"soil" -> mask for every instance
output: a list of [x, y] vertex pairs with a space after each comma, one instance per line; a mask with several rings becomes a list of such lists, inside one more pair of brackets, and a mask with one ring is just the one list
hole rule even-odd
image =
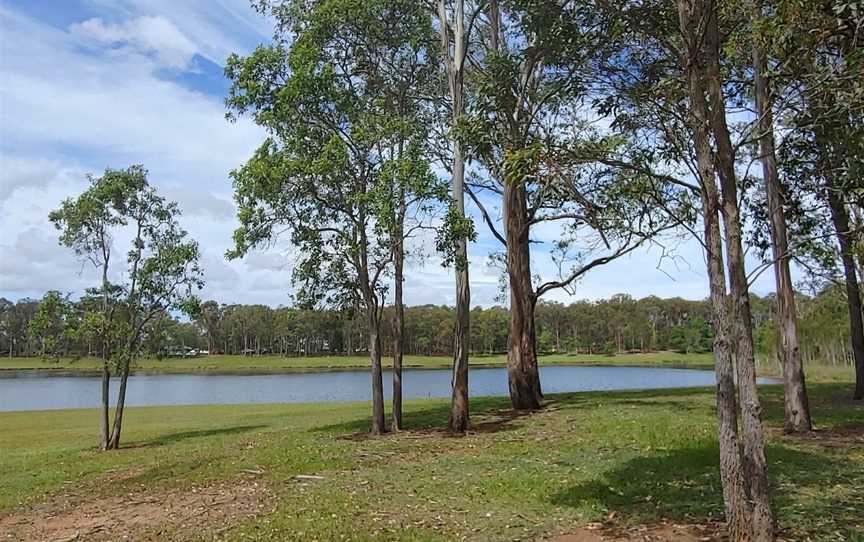
[[183, 489], [160, 492], [145, 490], [109, 497], [90, 498], [75, 502], [66, 499], [43, 503], [31, 509], [0, 517], [0, 542], [15, 540], [66, 542], [81, 540], [127, 540], [142, 541], [172, 539], [180, 532], [192, 533], [199, 538], [210, 536], [215, 539], [237, 521], [272, 512], [274, 501], [261, 481], [242, 479], [215, 485], [193, 486]]
[[717, 542], [725, 540], [722, 526], [717, 524], [707, 525], [690, 525], [666, 523], [658, 525], [622, 528], [605, 524], [591, 524], [572, 532], [555, 536], [545, 540], [549, 542]]

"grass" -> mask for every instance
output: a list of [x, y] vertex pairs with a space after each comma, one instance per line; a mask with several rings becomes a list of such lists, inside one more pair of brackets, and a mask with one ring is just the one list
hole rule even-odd
[[[93, 448], [98, 419], [94, 410], [0, 413], [0, 516], [73, 491], [80, 495], [112, 497], [146, 486], [149, 492], [242, 478], [244, 469], [257, 469], [277, 500], [276, 510], [261, 517], [241, 521], [221, 535], [228, 540], [316, 539], [321, 540], [497, 540], [534, 539], [613, 516], [622, 524], [652, 523], [663, 519], [688, 522], [715, 521], [722, 510], [712, 389], [691, 389], [555, 395], [544, 412], [513, 418], [504, 398], [472, 398], [474, 432], [461, 439], [435, 431], [446, 419], [448, 403], [439, 399], [406, 402], [407, 432], [378, 438], [345, 438], [369, 427], [368, 403], [348, 403], [130, 408], [125, 426], [126, 449], [102, 454]], [[861, 540], [864, 494], [864, 451], [858, 443], [782, 436], [782, 390], [779, 386], [763, 386], [769, 462], [779, 522], [789, 540]], [[811, 403], [819, 428], [860, 431], [864, 425], [864, 405], [849, 400], [849, 383], [810, 383]], [[319, 474], [325, 478], [302, 486], [290, 480], [297, 474]]]
[[[213, 355], [194, 358], [141, 359], [136, 364], [136, 371], [152, 373], [271, 373], [326, 369], [369, 368], [369, 356], [327, 356], [305, 357]], [[599, 355], [553, 354], [540, 357], [541, 365], [583, 364], [708, 367], [712, 364], [711, 354], [682, 354], [674, 352], [655, 352], [642, 354], [624, 354], [613, 356]], [[47, 370], [83, 372], [98, 371], [101, 361], [95, 358], [56, 361], [37, 357], [18, 357], [14, 358], [0, 358], [0, 370]], [[420, 368], [449, 368], [453, 359], [446, 356], [406, 356], [403, 363], [405, 367]], [[470, 361], [472, 366], [506, 366], [506, 355], [493, 355], [473, 356]], [[392, 366], [392, 359], [386, 356], [383, 361], [386, 367]]]

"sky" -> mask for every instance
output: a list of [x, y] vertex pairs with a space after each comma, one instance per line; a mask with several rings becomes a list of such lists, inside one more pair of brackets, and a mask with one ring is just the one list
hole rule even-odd
[[[223, 76], [224, 61], [232, 51], [242, 55], [271, 40], [273, 24], [250, 7], [248, 0], [0, 0], [0, 298], [40, 297], [50, 289], [78, 294], [98, 282], [97, 272], [57, 242], [57, 233], [46, 217], [65, 198], [78, 194], [87, 186], [87, 175], [143, 163], [159, 193], [181, 205], [183, 226], [201, 245], [206, 284], [201, 296], [224, 303], [260, 303], [275, 306], [291, 304], [291, 270], [299, 256], [285, 240], [231, 262], [223, 258], [237, 224], [229, 172], [246, 162], [265, 134], [247, 118], [227, 122], [224, 103], [229, 83]], [[567, 303], [580, 299], [595, 300], [623, 292], [638, 298], [650, 295], [703, 299], [708, 293], [701, 246], [692, 239], [669, 238], [590, 272], [571, 293], [553, 290], [545, 298]], [[425, 257], [410, 260], [406, 269], [405, 300], [407, 304], [453, 304], [455, 297], [452, 271], [442, 267], [431, 237], [414, 239], [414, 246], [425, 249]], [[491, 306], [499, 295], [499, 270], [489, 264], [488, 254], [501, 249], [472, 207], [479, 238], [469, 247], [472, 305]], [[556, 225], [545, 225], [533, 232], [532, 271], [545, 280], [558, 278], [548, 251], [561, 232]], [[773, 274], [767, 271], [756, 280], [751, 291], [763, 295], [773, 290]]]

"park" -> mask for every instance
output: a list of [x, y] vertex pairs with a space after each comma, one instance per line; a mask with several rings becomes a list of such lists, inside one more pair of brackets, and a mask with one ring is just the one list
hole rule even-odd
[[58, 9], [12, 0], [0, 6], [0, 103], [0, 380], [0, 541], [169, 540], [521, 540], [541, 542], [864, 541], [864, 45], [864, 3], [835, 0], [270, 0], [69, 2]]

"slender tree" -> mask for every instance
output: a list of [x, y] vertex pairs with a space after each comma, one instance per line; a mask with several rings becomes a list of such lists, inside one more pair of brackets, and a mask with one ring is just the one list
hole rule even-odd
[[415, 134], [423, 131], [410, 110], [394, 110], [391, 89], [413, 83], [402, 68], [418, 68], [429, 55], [424, 52], [428, 42], [417, 31], [430, 31], [428, 12], [411, 2], [323, 0], [315, 2], [262, 3], [278, 22], [277, 45], [259, 48], [246, 58], [231, 55], [226, 71], [233, 84], [228, 100], [229, 116], [250, 112], [257, 123], [267, 129], [269, 137], [248, 163], [233, 173], [241, 226], [235, 233], [235, 249], [228, 254], [234, 258], [270, 241], [286, 226], [302, 256], [294, 271], [294, 280], [301, 288], [300, 297], [310, 306], [324, 301], [349, 307], [358, 302], [365, 312], [372, 377], [372, 433], [385, 432], [382, 368], [382, 325], [386, 275], [392, 270], [394, 239], [401, 240], [401, 204], [394, 204], [394, 194], [429, 192], [433, 180]]
[[[102, 390], [101, 445], [103, 449], [119, 449], [128, 379], [132, 365], [140, 354], [149, 327], [168, 310], [180, 310], [193, 314], [198, 306], [193, 292], [203, 286], [198, 260], [199, 256], [197, 243], [189, 240], [177, 220], [179, 209], [175, 203], [166, 202], [147, 181], [147, 171], [141, 166], [133, 166], [124, 170], [107, 170], [101, 178], [90, 178], [90, 187], [78, 197], [65, 200], [59, 209], [50, 213], [50, 219], [61, 233], [59, 241], [102, 269], [102, 306], [85, 317], [85, 328], [102, 340]], [[116, 283], [109, 283], [109, 266], [113, 240], [121, 228], [132, 229], [132, 240], [127, 256], [125, 269], [115, 271], [122, 279]], [[110, 435], [108, 429], [109, 360], [120, 378], [117, 401]]]
[[759, 38], [758, 30], [764, 20], [762, 0], [753, 0], [752, 13], [752, 24], [755, 30], [752, 41], [753, 73], [759, 149], [768, 210], [768, 221], [771, 234], [771, 243], [777, 295], [777, 323], [780, 346], [779, 352], [783, 369], [785, 418], [784, 427], [785, 432], [806, 432], [812, 430], [812, 424], [798, 337], [796, 304], [790, 269], [791, 255], [789, 245], [782, 187], [779, 178], [775, 145], [772, 94], [768, 77], [768, 61], [765, 49]]
[[[456, 285], [456, 309], [453, 353], [451, 406], [448, 425], [452, 432], [465, 432], [469, 423], [468, 360], [470, 345], [470, 287], [468, 269], [467, 242], [471, 231], [466, 222], [464, 203], [465, 179], [465, 160], [462, 142], [456, 137], [451, 139], [452, 150], [452, 182], [451, 191], [452, 203], [448, 214], [449, 228], [453, 233], [453, 257]], [[453, 128], [460, 122], [464, 113], [465, 86], [465, 72], [468, 55], [470, 27], [466, 27], [464, 0], [437, 0], [437, 11], [442, 55], [446, 73], [450, 107], [450, 123]]]

